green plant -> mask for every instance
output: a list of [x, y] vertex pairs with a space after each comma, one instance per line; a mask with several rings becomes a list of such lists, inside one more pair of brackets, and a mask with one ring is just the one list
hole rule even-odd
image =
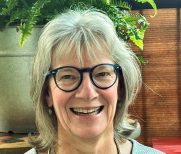
[[[77, 6], [85, 8], [85, 7], [89, 8], [91, 7], [96, 8], [102, 10], [107, 13], [114, 23], [119, 37], [126, 41], [131, 41], [143, 51], [143, 44], [144, 34], [148, 26], [148, 22], [144, 16], [138, 13], [132, 13], [131, 11], [132, 7], [128, 2], [120, 0], [0, 0], [0, 27], [5, 27], [11, 25], [15, 25], [21, 33], [20, 45], [23, 46], [28, 37], [30, 36], [35, 25], [43, 25], [53, 18], [56, 15], [71, 7]], [[140, 3], [149, 3], [154, 9], [156, 15], [157, 8], [154, 0], [133, 0]]]

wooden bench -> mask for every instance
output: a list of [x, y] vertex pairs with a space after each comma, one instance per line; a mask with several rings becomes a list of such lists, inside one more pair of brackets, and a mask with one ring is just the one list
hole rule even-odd
[[0, 154], [24, 154], [24, 152], [29, 150], [31, 147], [29, 143], [28, 142], [28, 134], [16, 134], [0, 133]]

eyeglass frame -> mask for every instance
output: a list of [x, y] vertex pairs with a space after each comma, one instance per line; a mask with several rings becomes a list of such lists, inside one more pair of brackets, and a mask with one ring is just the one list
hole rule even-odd
[[[83, 73], [89, 73], [89, 76], [92, 84], [96, 87], [100, 89], [107, 89], [113, 86], [115, 83], [118, 77], [122, 74], [122, 70], [120, 65], [116, 64], [105, 63], [101, 63], [101, 64], [96, 65], [90, 68], [91, 67], [80, 68], [72, 66], [64, 66], [60, 67], [50, 70], [45, 74], [45, 78], [48, 78], [49, 76], [53, 76], [54, 80], [55, 83], [58, 88], [63, 91], [67, 92], [71, 92], [77, 89], [78, 89], [81, 84], [83, 80]], [[61, 69], [63, 69], [64, 68], [72, 68], [78, 71], [80, 75], [80, 80], [76, 87], [71, 90], [65, 90], [59, 87], [58, 83], [57, 85], [56, 76], [57, 72]], [[113, 66], [116, 76], [115, 80], [110, 86], [106, 87], [99, 87], [94, 81], [92, 75], [92, 73], [96, 67], [100, 66], [102, 65], [106, 65]]]

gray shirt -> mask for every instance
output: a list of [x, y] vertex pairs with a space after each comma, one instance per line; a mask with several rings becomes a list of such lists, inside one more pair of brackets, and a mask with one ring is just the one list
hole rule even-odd
[[[135, 140], [133, 139], [129, 139], [132, 143], [133, 147], [132, 145], [132, 153], [130, 154], [165, 154], [165, 153], [160, 151], [144, 145], [142, 144], [141, 144]], [[36, 150], [34, 149], [35, 148], [31, 149], [24, 154], [37, 154]]]

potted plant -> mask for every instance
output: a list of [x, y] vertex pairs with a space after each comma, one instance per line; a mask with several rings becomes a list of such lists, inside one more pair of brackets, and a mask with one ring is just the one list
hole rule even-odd
[[[27, 38], [31, 35], [33, 27], [36, 25], [43, 25], [53, 18], [54, 16], [71, 7], [78, 6], [83, 8], [88, 7], [86, 8], [93, 7], [105, 11], [113, 21], [117, 30], [118, 35], [124, 40], [133, 42], [137, 46], [141, 49], [143, 49], [143, 44], [144, 34], [148, 26], [148, 23], [145, 17], [138, 13], [135, 14], [131, 13], [131, 6], [128, 2], [120, 0], [63, 0], [1, 0], [0, 5], [1, 10], [0, 11], [0, 21], [1, 21], [0, 25], [1, 29], [10, 25], [15, 25], [17, 29], [21, 34], [20, 45], [23, 46]], [[152, 6], [156, 13], [157, 8], [154, 0], [133, 0], [140, 3], [148, 3]]]

